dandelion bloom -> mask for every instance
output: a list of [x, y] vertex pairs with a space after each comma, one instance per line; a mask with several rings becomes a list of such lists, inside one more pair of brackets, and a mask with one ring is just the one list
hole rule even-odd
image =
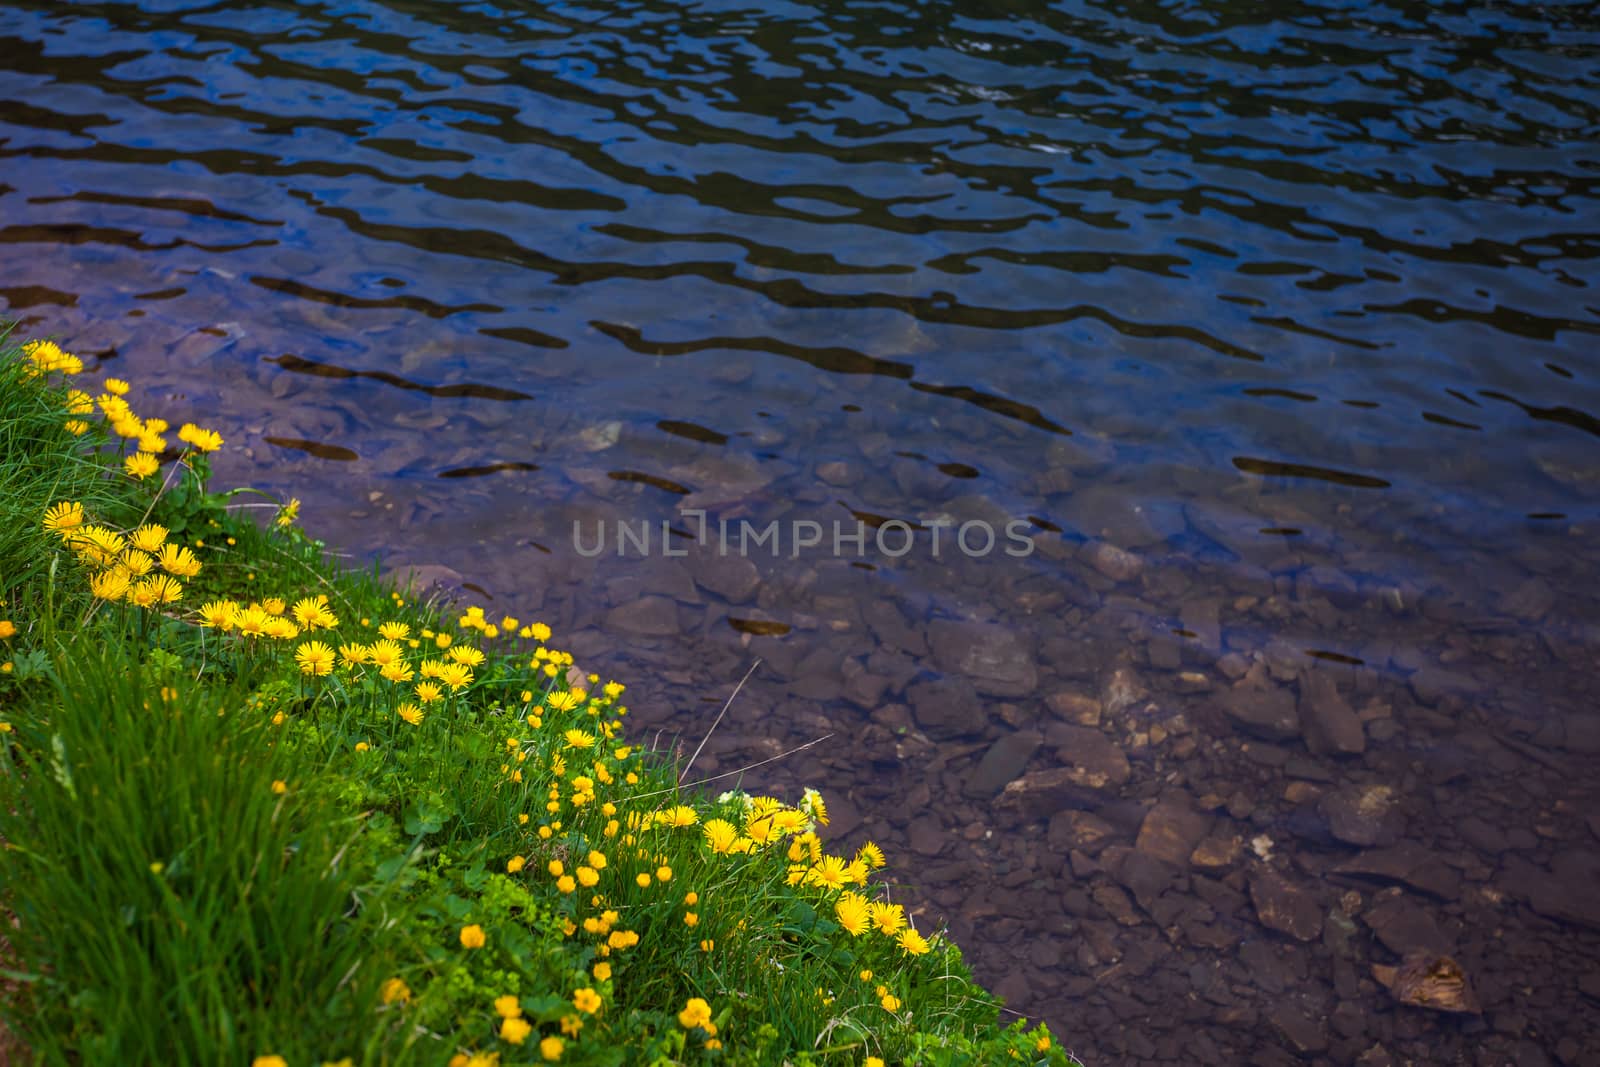
[[37, 374], [58, 371], [71, 375], [80, 374], [84, 366], [79, 358], [62, 350], [55, 342], [45, 340], [28, 342], [21, 348], [30, 360], [30, 372]]
[[882, 849], [872, 841], [868, 841], [856, 852], [856, 857], [864, 862], [873, 870], [882, 869], [886, 864], [886, 860]]
[[423, 719], [423, 711], [411, 702], [402, 702], [396, 709], [397, 716], [412, 726], [419, 726]]
[[588, 749], [594, 745], [595, 741], [593, 736], [583, 731], [576, 729], [569, 729], [563, 733], [568, 747], [575, 749]]
[[564, 1051], [565, 1042], [560, 1037], [548, 1036], [540, 1040], [540, 1054], [545, 1061], [554, 1062], [560, 1059]]
[[499, 1032], [501, 1038], [512, 1045], [521, 1045], [533, 1031], [532, 1025], [520, 1018], [505, 1018], [502, 1022]]
[[835, 905], [836, 915], [840, 925], [852, 936], [858, 936], [870, 928], [869, 901], [860, 894], [852, 891], [845, 891]]
[[124, 467], [127, 474], [131, 477], [141, 480], [157, 472], [160, 463], [152, 453], [140, 451], [126, 457], [124, 461]]
[[602, 998], [594, 989], [587, 987], [575, 991], [573, 995], [573, 1004], [580, 1011], [586, 1014], [593, 1014], [599, 1011], [602, 1005]]
[[295, 659], [302, 673], [309, 675], [324, 676], [332, 672], [335, 660], [335, 653], [330, 646], [320, 641], [311, 641], [300, 646], [295, 655]]
[[391, 1004], [398, 1001], [403, 1003], [409, 1000], [412, 994], [407, 984], [401, 978], [393, 977], [384, 982], [380, 989], [380, 994], [384, 1004]]
[[399, 683], [406, 683], [412, 680], [415, 673], [409, 665], [402, 662], [387, 664], [380, 671], [381, 676], [392, 682]]
[[300, 632], [298, 627], [291, 621], [280, 616], [272, 616], [266, 621], [265, 630], [267, 636], [282, 640], [292, 640], [298, 637]]
[[287, 783], [283, 780], [274, 780], [271, 784], [271, 791], [277, 795], [282, 795], [286, 793], [288, 788]]
[[235, 625], [241, 634], [248, 637], [266, 636], [266, 625], [270, 618], [260, 606], [255, 605], [235, 612]]
[[475, 949], [483, 947], [486, 942], [485, 934], [480, 924], [472, 924], [462, 928], [459, 937], [461, 946], [468, 949]]
[[546, 702], [551, 709], [557, 711], [566, 711], [574, 709], [582, 703], [583, 697], [579, 692], [569, 691], [551, 694], [546, 698]]
[[873, 925], [884, 934], [894, 936], [904, 928], [906, 923], [903, 905], [874, 902], [868, 906]]
[[341, 645], [339, 649], [339, 656], [341, 665], [349, 667], [361, 665], [367, 662], [369, 653], [365, 645], [347, 643]]
[[907, 929], [901, 932], [897, 940], [903, 951], [910, 955], [917, 956], [928, 953], [930, 947], [928, 941], [914, 929]]
[[848, 880], [845, 861], [838, 856], [825, 856], [808, 870], [805, 880], [807, 884], [832, 889], [839, 889], [846, 885]]

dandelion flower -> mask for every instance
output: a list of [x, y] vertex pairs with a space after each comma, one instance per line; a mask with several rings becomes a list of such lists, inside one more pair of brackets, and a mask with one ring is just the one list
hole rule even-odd
[[399, 662], [403, 655], [401, 648], [394, 640], [381, 640], [371, 644], [367, 649], [368, 661], [380, 668]]
[[276, 795], [282, 795], [286, 793], [288, 788], [287, 783], [283, 780], [274, 780], [271, 784], [271, 791]]
[[335, 653], [329, 645], [320, 641], [310, 641], [300, 646], [295, 655], [295, 659], [302, 673], [309, 675], [324, 676], [332, 672], [335, 661]]
[[88, 432], [90, 428], [88, 423], [80, 419], [72, 419], [64, 423], [64, 428], [71, 434], [75, 436], [80, 436]]
[[123, 379], [112, 377], [108, 377], [103, 382], [103, 388], [108, 392], [118, 396], [125, 396], [128, 392], [130, 388], [130, 383]]
[[486, 942], [485, 934], [480, 924], [472, 924], [462, 928], [459, 935], [460, 944], [467, 949], [475, 949], [483, 947]]
[[397, 683], [406, 683], [412, 680], [415, 673], [411, 666], [402, 662], [388, 664], [381, 669], [380, 673], [386, 680]]
[[834, 856], [825, 856], [810, 868], [805, 879], [807, 884], [832, 889], [841, 889], [846, 883], [846, 865], [842, 858]]
[[140, 451], [126, 457], [124, 463], [126, 473], [131, 477], [141, 480], [155, 473], [159, 468], [159, 462], [155, 456], [147, 452]]
[[418, 700], [425, 704], [435, 702], [442, 698], [442, 690], [438, 685], [432, 682], [425, 681], [418, 683], [415, 687], [415, 693]]
[[326, 596], [320, 594], [314, 597], [303, 598], [295, 603], [291, 613], [299, 624], [307, 630], [324, 629], [332, 629], [338, 625], [338, 619], [329, 608]]
[[868, 841], [856, 852], [856, 857], [866, 863], [868, 867], [874, 870], [881, 869], [887, 864], [883, 851], [875, 842]]
[[391, 621], [380, 624], [379, 631], [381, 637], [396, 642], [407, 639], [410, 634], [410, 627], [407, 623]]
[[412, 702], [402, 702], [396, 709], [397, 716], [414, 727], [420, 725], [423, 719], [423, 712]]
[[179, 439], [189, 444], [198, 451], [207, 453], [217, 451], [225, 441], [216, 431], [202, 428], [193, 423], [185, 423], [180, 429], [178, 435]]
[[369, 653], [365, 645], [348, 643], [340, 645], [339, 654], [341, 665], [349, 667], [358, 666], [367, 662]]
[[593, 736], [583, 731], [575, 729], [569, 729], [564, 734], [568, 748], [583, 750], [594, 746], [595, 740]]
[[449, 686], [452, 691], [457, 691], [471, 684], [473, 677], [471, 670], [463, 664], [451, 663], [443, 666], [438, 675], [440, 681]]

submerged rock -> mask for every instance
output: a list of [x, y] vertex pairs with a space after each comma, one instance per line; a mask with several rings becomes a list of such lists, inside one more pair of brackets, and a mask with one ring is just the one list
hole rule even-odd
[[1038, 672], [1032, 654], [1013, 630], [994, 624], [940, 619], [929, 624], [928, 633], [936, 664], [943, 670], [968, 677], [980, 692], [998, 696], [1022, 697], [1032, 693], [1038, 684]]

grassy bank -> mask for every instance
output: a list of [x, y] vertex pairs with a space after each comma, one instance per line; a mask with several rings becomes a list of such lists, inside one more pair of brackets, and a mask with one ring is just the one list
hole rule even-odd
[[17, 1055], [47, 1063], [346, 1064], [960, 1064], [1071, 1062], [1043, 1028], [999, 1025], [996, 1001], [972, 981], [955, 946], [934, 930], [914, 928], [879, 873], [895, 863], [874, 846], [830, 854], [823, 797], [750, 797], [731, 779], [698, 787], [691, 768], [627, 742], [625, 686], [580, 672], [543, 622], [418, 601], [366, 574], [335, 568], [295, 524], [295, 507], [207, 486], [209, 452], [225, 445], [214, 432], [178, 421], [201, 413], [133, 411], [128, 384], [97, 374], [54, 345], [0, 342], [0, 900], [15, 917], [1, 1009]]

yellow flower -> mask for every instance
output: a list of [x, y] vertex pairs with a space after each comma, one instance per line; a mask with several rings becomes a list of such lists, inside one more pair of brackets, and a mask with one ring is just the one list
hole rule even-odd
[[288, 788], [287, 783], [283, 780], [274, 780], [271, 784], [271, 791], [277, 795], [282, 795], [286, 793]]
[[435, 702], [441, 699], [442, 691], [439, 686], [432, 682], [425, 681], [418, 683], [415, 687], [415, 692], [418, 700], [425, 704]]
[[190, 549], [185, 546], [168, 543], [161, 547], [159, 559], [162, 568], [172, 574], [182, 577], [193, 577], [199, 573], [202, 566], [200, 561]]
[[546, 1061], [556, 1061], [560, 1059], [563, 1053], [565, 1043], [560, 1037], [548, 1036], [540, 1040], [540, 1055]]
[[481, 926], [477, 924], [472, 924], [462, 928], [459, 937], [462, 947], [470, 949], [482, 948], [486, 942], [485, 934]]
[[601, 961], [592, 968], [592, 975], [596, 981], [609, 981], [612, 976], [612, 968], [609, 962]]
[[332, 672], [336, 655], [330, 646], [320, 641], [310, 641], [300, 646], [295, 655], [295, 659], [303, 674], [321, 676], [325, 676]]
[[698, 924], [699, 918], [696, 912], [691, 911], [685, 913], [684, 918], [685, 925], [692, 928]]
[[144, 552], [151, 553], [156, 553], [160, 551], [169, 533], [168, 529], [161, 525], [153, 523], [147, 523], [135, 530], [129, 539], [132, 546]]
[[495, 999], [494, 1007], [498, 1015], [507, 1019], [518, 1018], [522, 1016], [523, 1010], [520, 1004], [519, 998], [514, 995], [504, 995]]
[[835, 904], [836, 915], [840, 925], [844, 929], [852, 936], [858, 936], [870, 928], [869, 903], [861, 894], [846, 890]]
[[68, 414], [77, 415], [91, 414], [94, 408], [92, 399], [88, 393], [77, 389], [68, 389], [65, 395], [65, 409]]
[[236, 622], [239, 610], [238, 604], [230, 600], [217, 599], [204, 604], [200, 609], [200, 626], [217, 629], [227, 632], [232, 629]]
[[868, 1055], [863, 1063], [863, 1067], [885, 1067], [885, 1061], [878, 1057]]
[[90, 428], [88, 423], [80, 419], [72, 419], [64, 423], [64, 429], [71, 434], [75, 436], [80, 436], [88, 432]]
[[569, 729], [563, 733], [569, 749], [586, 749], [594, 746], [595, 740], [593, 736], [583, 731], [575, 729]]
[[705, 939], [701, 941], [699, 946], [702, 952], [708, 953], [714, 950], [715, 944], [714, 939]]
[[62, 350], [55, 342], [45, 340], [27, 342], [21, 349], [29, 357], [32, 372], [38, 374], [59, 371], [71, 375], [81, 373], [83, 365], [79, 358]]
[[900, 947], [909, 955], [917, 956], [928, 953], [930, 947], [928, 941], [914, 929], [906, 929], [899, 934], [898, 941]]
[[499, 1032], [501, 1038], [512, 1045], [521, 1045], [533, 1031], [532, 1025], [520, 1018], [505, 1018], [502, 1023]]
[[546, 703], [553, 711], [567, 711], [575, 708], [582, 702], [583, 696], [579, 693], [572, 690], [559, 693], [553, 693], [546, 697]]
[[831, 889], [841, 889], [847, 882], [846, 865], [842, 858], [834, 856], [825, 856], [809, 869], [806, 876], [806, 884]]
[[439, 680], [450, 687], [453, 692], [464, 688], [472, 682], [473, 678], [471, 670], [463, 664], [451, 663], [443, 666], [438, 673]]
[[703, 1028], [711, 1021], [711, 1010], [708, 1002], [702, 998], [688, 998], [685, 1006], [678, 1014], [678, 1019], [682, 1027], [686, 1029]]
[[411, 682], [415, 673], [409, 665], [402, 662], [387, 664], [380, 671], [381, 676], [392, 682], [399, 683]]
[[235, 625], [241, 634], [248, 637], [265, 636], [266, 632], [266, 625], [270, 618], [266, 612], [259, 606], [252, 606], [235, 612]]
[[255, 1057], [252, 1061], [251, 1067], [287, 1067], [286, 1060], [281, 1056], [273, 1054]]
[[479, 649], [465, 645], [459, 645], [449, 650], [448, 657], [456, 663], [471, 667], [481, 666], [485, 659], [484, 653]]
[[141, 597], [148, 597], [150, 605], [162, 603], [174, 603], [182, 599], [182, 586], [176, 579], [165, 576], [157, 576], [143, 579], [135, 588], [134, 593], [135, 603], [141, 603]]
[[576, 872], [578, 880], [584, 887], [589, 888], [597, 884], [600, 876], [594, 868], [587, 866], [580, 866]]
[[314, 630], [319, 628], [330, 629], [338, 626], [338, 619], [329, 608], [326, 596], [320, 594], [314, 597], [303, 598], [295, 603], [291, 613], [299, 624], [307, 630]]
[[719, 854], [725, 854], [731, 852], [739, 835], [737, 828], [727, 821], [720, 819], [708, 820], [704, 825], [703, 829], [707, 842], [712, 851]]
[[541, 643], [548, 641], [551, 636], [551, 630], [544, 622], [534, 622], [530, 628], [530, 636], [535, 640]]
[[276, 597], [269, 597], [262, 600], [260, 605], [267, 614], [274, 616], [279, 616], [284, 613], [286, 606], [284, 599]]
[[671, 880], [673, 876], [673, 872], [670, 866], [662, 865], [657, 868], [655, 873], [656, 879], [661, 882], [667, 882]]
[[409, 1001], [412, 994], [407, 984], [401, 978], [393, 977], [384, 982], [380, 989], [380, 994], [384, 1004], [391, 1004], [398, 1001], [403, 1003]]
[[189, 444], [197, 450], [208, 453], [218, 450], [224, 442], [222, 437], [216, 431], [202, 428], [192, 423], [186, 423], [180, 429], [178, 435], [179, 439]]
[[906, 923], [903, 906], [896, 904], [874, 902], [868, 906], [873, 925], [884, 934], [894, 936], [904, 928]]
[[407, 623], [390, 621], [380, 625], [379, 630], [381, 637], [396, 642], [407, 639], [410, 634], [410, 627]]
[[281, 528], [286, 528], [294, 523], [297, 517], [301, 503], [298, 498], [291, 498], [288, 502], [281, 505], [274, 519], [274, 523]]
[[880, 998], [880, 1005], [888, 1012], [894, 1012], [898, 1010], [901, 1005], [901, 1001], [892, 994], [886, 993]]
[[10, 620], [0, 620], [0, 639], [8, 639], [12, 637], [17, 633], [17, 629], [14, 623]]
[[369, 655], [367, 647], [357, 643], [348, 643], [340, 645], [339, 654], [341, 665], [351, 667], [363, 664], [367, 661]]
[[140, 451], [128, 456], [124, 459], [124, 466], [127, 473], [132, 477], [141, 480], [157, 472], [159, 468], [159, 462], [155, 456], [150, 453]]
[[367, 657], [369, 662], [381, 668], [399, 662], [402, 658], [403, 654], [399, 645], [394, 640], [381, 640], [371, 644], [367, 649]]
[[43, 521], [44, 528], [48, 531], [56, 533], [66, 540], [84, 521], [84, 513], [81, 503], [68, 501], [56, 503], [46, 510]]
[[593, 1014], [599, 1011], [602, 1005], [601, 996], [592, 988], [586, 987], [576, 991], [573, 995], [573, 1004], [580, 1011], [586, 1014]]
[[103, 388], [108, 392], [118, 396], [125, 396], [128, 392], [130, 388], [130, 384], [125, 380], [113, 377], [109, 377], [103, 380]]
[[856, 852], [856, 858], [863, 861], [873, 870], [882, 869], [886, 864], [886, 860], [882, 849], [872, 841], [868, 841]]
[[419, 726], [423, 719], [423, 714], [420, 708], [410, 702], [402, 702], [396, 710], [398, 716], [412, 726]]

